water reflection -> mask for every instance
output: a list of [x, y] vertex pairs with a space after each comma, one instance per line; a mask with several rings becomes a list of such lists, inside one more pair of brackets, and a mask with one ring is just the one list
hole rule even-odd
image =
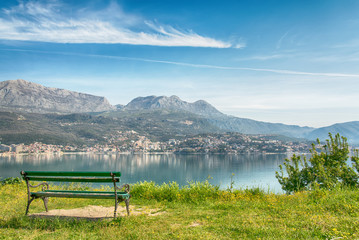
[[122, 182], [132, 183], [140, 181], [154, 181], [160, 184], [164, 182], [175, 181], [182, 185], [187, 184], [188, 181], [204, 181], [210, 176], [209, 181], [213, 184], [220, 185], [221, 188], [226, 188], [230, 186], [232, 173], [234, 174], [233, 179], [236, 188], [241, 188], [258, 186], [266, 190], [268, 189], [275, 192], [280, 192], [280, 186], [275, 178], [275, 173], [278, 169], [278, 165], [282, 164], [287, 155], [280, 154], [272, 155], [175, 155], [171, 154], [149, 155], [133, 154], [126, 155], [84, 154], [45, 155], [21, 155], [0, 157], [0, 177], [18, 177], [21, 170], [75, 171], [122, 171]]

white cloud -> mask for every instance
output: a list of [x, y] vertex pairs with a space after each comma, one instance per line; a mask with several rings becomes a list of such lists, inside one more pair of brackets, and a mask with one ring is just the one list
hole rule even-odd
[[254, 56], [250, 58], [247, 59], [264, 61], [267, 60], [280, 59], [288, 56], [290, 55], [278, 54], [274, 54], [272, 55], [262, 55]]
[[[56, 1], [51, 1], [44, 3], [30, 1], [8, 9], [2, 9], [3, 14], [0, 18], [0, 39], [46, 42], [65, 43], [91, 43], [122, 44], [140, 45], [171, 46], [206, 47], [219, 48], [228, 48], [233, 46], [230, 43], [203, 36], [191, 31], [181, 31], [169, 26], [162, 25], [149, 21], [140, 21], [140, 17], [124, 13], [120, 7], [114, 2], [106, 9], [99, 11], [92, 11], [88, 9], [81, 9], [76, 12], [72, 12], [71, 16], [66, 16], [66, 6]], [[132, 29], [142, 29], [142, 31], [134, 30]]]
[[280, 74], [297, 75], [316, 76], [335, 77], [353, 77], [358, 78], [359, 76], [359, 74], [355, 74], [337, 73], [328, 73], [312, 72], [294, 71], [290, 70], [276, 69], [271, 69], [253, 68], [239, 68], [237, 69], [253, 71], [268, 72], [276, 73]]

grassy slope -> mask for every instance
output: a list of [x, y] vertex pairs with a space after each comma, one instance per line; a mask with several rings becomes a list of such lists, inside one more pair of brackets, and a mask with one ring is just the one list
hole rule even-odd
[[[27, 197], [25, 183], [0, 186], [0, 238], [5, 239], [107, 239], [111, 238], [132, 239], [332, 239], [336, 238], [349, 239], [359, 239], [359, 190], [343, 190], [303, 192], [292, 195], [282, 195], [266, 194], [257, 189], [231, 192], [223, 191], [204, 183], [194, 184], [181, 189], [175, 184], [170, 184], [158, 186], [151, 183], [143, 183], [133, 186], [133, 195], [131, 205], [159, 208], [167, 213], [151, 217], [144, 215], [125, 217], [110, 221], [96, 221], [53, 219], [30, 218], [23, 215], [25, 211]], [[62, 199], [52, 198], [49, 202], [49, 209], [61, 208], [68, 209], [90, 205], [114, 206], [112, 200]], [[39, 212], [43, 211], [42, 201], [37, 200], [32, 203], [30, 212]]]

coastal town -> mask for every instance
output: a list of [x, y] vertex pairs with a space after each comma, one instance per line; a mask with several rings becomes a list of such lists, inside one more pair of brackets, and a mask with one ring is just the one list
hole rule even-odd
[[4, 155], [9, 154], [27, 154], [50, 153], [88, 152], [113, 154], [118, 153], [165, 153], [188, 154], [198, 153], [211, 154], [241, 154], [258, 153], [262, 154], [283, 153], [307, 153], [311, 147], [312, 142], [306, 141], [296, 141], [282, 140], [278, 137], [270, 135], [248, 135], [237, 133], [211, 134], [203, 134], [194, 136], [184, 137], [177, 139], [170, 139], [167, 141], [152, 141], [147, 137], [140, 134], [132, 130], [133, 131], [116, 132], [104, 137], [103, 143], [95, 143], [91, 145], [56, 145], [37, 142], [30, 144], [12, 144], [10, 145], [0, 144], [0, 153]]

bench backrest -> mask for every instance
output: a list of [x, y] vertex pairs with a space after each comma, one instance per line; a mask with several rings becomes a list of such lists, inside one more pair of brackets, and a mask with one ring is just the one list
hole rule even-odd
[[66, 172], [58, 171], [20, 171], [21, 174], [24, 180], [39, 181], [65, 182], [120, 182], [121, 172], [74, 172], [64, 171]]

